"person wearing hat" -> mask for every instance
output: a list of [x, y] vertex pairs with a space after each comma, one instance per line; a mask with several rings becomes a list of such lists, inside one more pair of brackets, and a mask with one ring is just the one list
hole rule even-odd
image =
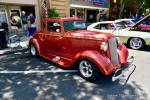
[[25, 11], [22, 11], [21, 19], [22, 21], [23, 30], [26, 32], [27, 32], [27, 25], [28, 24], [27, 20], [28, 22], [27, 17]]

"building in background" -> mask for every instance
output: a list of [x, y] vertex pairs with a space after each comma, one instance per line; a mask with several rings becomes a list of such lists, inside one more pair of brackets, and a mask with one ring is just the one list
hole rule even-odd
[[[102, 20], [101, 16], [102, 17], [108, 17], [109, 4], [108, 0], [47, 0], [48, 6], [50, 8], [54, 8], [58, 12], [60, 17], [79, 17], [87, 21], [88, 22], [94, 22], [100, 20]], [[40, 0], [41, 2], [43, 1], [41, 0]], [[103, 19], [104, 21], [104, 18]]]
[[[35, 22], [37, 29], [39, 29], [41, 24], [41, 19], [45, 18], [45, 15], [43, 7], [43, 1], [46, 1], [46, 4], [48, 8], [55, 8], [57, 12], [58, 12], [60, 17], [79, 17], [90, 23], [93, 22], [105, 20], [111, 20], [118, 19], [119, 17], [120, 5], [120, 1], [122, 0], [27, 0], [0, 0], [0, 26], [2, 22], [7, 22], [10, 27], [9, 17], [12, 15], [18, 16], [18, 21], [19, 19], [22, 11], [25, 11], [27, 15], [31, 12], [36, 16], [36, 22]], [[136, 9], [138, 8], [138, 4], [134, 3], [136, 4], [130, 4], [126, 6], [123, 14], [123, 17], [127, 18], [131, 17], [130, 18], [137, 15], [137, 13]], [[20, 30], [22, 27], [22, 25], [20, 21]]]
[[109, 0], [70, 0], [70, 14], [71, 18], [73, 16], [79, 17], [86, 20], [88, 23], [89, 21], [89, 23], [98, 21], [102, 20], [106, 20], [108, 16], [109, 6], [108, 7], [109, 3]]
[[51, 8], [55, 8], [57, 12], [58, 12], [60, 17], [64, 17], [69, 16], [69, 1], [71, 0], [48, 0], [49, 2], [49, 7]]
[[22, 25], [20, 17], [21, 16], [21, 12], [24, 11], [25, 11], [28, 16], [29, 13], [33, 13], [33, 14], [36, 18], [35, 24], [38, 30], [40, 27], [40, 20], [39, 7], [38, 0], [0, 0], [0, 26], [2, 22], [6, 22], [10, 27], [10, 22], [9, 20], [11, 15], [15, 16], [16, 17], [18, 22], [20, 23], [19, 27], [20, 31], [22, 29]]

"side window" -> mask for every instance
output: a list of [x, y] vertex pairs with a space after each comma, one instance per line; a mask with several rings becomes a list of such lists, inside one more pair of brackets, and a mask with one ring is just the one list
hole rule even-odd
[[107, 24], [101, 24], [100, 29], [103, 30], [109, 30], [107, 28]]
[[60, 23], [56, 22], [48, 22], [48, 31], [53, 32], [59, 32], [57, 33], [61, 32], [61, 27]]
[[97, 29], [104, 30], [108, 30], [107, 25], [108, 24], [98, 24], [98, 25], [94, 27]]
[[106, 27], [108, 31], [109, 30], [114, 30], [115, 28], [115, 27], [112, 23], [108, 23]]
[[100, 29], [100, 24], [99, 24], [94, 27], [96, 29]]

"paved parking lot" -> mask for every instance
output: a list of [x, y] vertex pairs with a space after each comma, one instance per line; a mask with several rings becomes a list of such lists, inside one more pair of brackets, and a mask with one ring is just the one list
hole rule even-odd
[[134, 62], [137, 67], [137, 68], [134, 73], [131, 77], [126, 85], [124, 86], [119, 82], [118, 81], [112, 82], [111, 77], [104, 77], [98, 81], [97, 82], [93, 82], [91, 83], [81, 78], [75, 70], [67, 70], [61, 69], [61, 67], [41, 58], [35, 58], [31, 56], [30, 56], [28, 52], [17, 52], [12, 54], [2, 55], [0, 57], [0, 99], [4, 99], [27, 100], [34, 100], [32, 99], [41, 100], [149, 100], [150, 98], [150, 84], [149, 86], [150, 80], [149, 81], [150, 72], [149, 74], [150, 66], [149, 68], [150, 61], [149, 63], [150, 55], [150, 50], [148, 47], [147, 50], [143, 51], [129, 50], [131, 55], [135, 56], [135, 60]]

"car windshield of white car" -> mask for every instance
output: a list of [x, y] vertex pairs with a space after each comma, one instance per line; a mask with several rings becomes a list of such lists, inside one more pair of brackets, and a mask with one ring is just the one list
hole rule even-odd
[[116, 22], [115, 25], [117, 28], [118, 29], [123, 29], [128, 28], [128, 24], [127, 26], [126, 23], [123, 21], [119, 22]]
[[134, 25], [137, 21], [135, 19], [132, 19], [131, 21]]
[[64, 22], [64, 30], [67, 31], [74, 29], [86, 29], [86, 25], [84, 21], [68, 21]]

